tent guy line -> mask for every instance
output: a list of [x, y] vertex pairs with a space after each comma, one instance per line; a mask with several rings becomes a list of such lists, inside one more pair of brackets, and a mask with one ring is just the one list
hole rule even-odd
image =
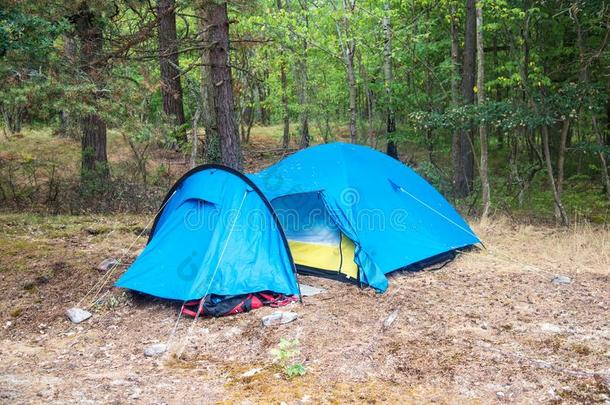
[[421, 204], [446, 220], [457, 227], [471, 236], [478, 238], [474, 233], [466, 229], [455, 222], [432, 207], [419, 199], [405, 189], [401, 186], [399, 186], [399, 190], [414, 199]]
[[[93, 301], [86, 307], [88, 308], [92, 307], [97, 300], [97, 296], [103, 288], [114, 272], [120, 265], [127, 256], [138, 241], [147, 230], [152, 224], [155, 218], [153, 216], [133, 241], [126, 251], [117, 261], [111, 268], [107, 270], [105, 274], [101, 275], [98, 280], [85, 294], [79, 301], [76, 306], [80, 307], [82, 303], [93, 290], [101, 283], [101, 284], [96, 292], [93, 296]], [[157, 213], [163, 210], [165, 206], [171, 197], [171, 195], [159, 209]], [[172, 194], [172, 197], [175, 192], [175, 190]]]
[[[187, 340], [191, 333], [201, 313], [202, 309], [205, 299], [208, 295], [210, 289], [221, 263], [225, 253], [226, 249], [234, 230], [235, 226], [240, 215], [243, 207], [244, 202], [249, 192], [246, 188], [239, 207], [237, 212], [235, 216], [228, 235], [226, 239], [220, 255], [211, 278], [206, 288], [203, 298], [200, 303], [196, 314], [184, 338], [183, 339], [183, 343]], [[185, 347], [185, 344], [181, 344], [179, 350], [177, 354], [178, 358], [181, 356]], [[200, 267], [204, 265], [202, 263]], [[201, 268], [198, 270], [201, 271]]]

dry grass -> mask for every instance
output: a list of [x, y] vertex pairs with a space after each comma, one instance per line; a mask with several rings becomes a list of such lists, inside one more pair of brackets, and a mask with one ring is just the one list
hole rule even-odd
[[[4, 293], [0, 299], [0, 394], [3, 402], [93, 401], [190, 402], [338, 402], [485, 403], [508, 400], [518, 402], [592, 402], [606, 399], [609, 375], [610, 336], [608, 291], [610, 284], [610, 230], [581, 223], [571, 230], [520, 224], [502, 218], [474, 228], [488, 248], [466, 253], [438, 272], [398, 273], [391, 278], [389, 291], [382, 295], [342, 283], [302, 276], [301, 282], [326, 287], [328, 292], [308, 299], [292, 308], [300, 314], [296, 322], [275, 328], [261, 328], [260, 317], [275, 310], [270, 307], [234, 317], [200, 320], [187, 337], [191, 320], [181, 319], [171, 347], [186, 346], [181, 358], [146, 359], [141, 352], [146, 345], [167, 340], [176, 320], [177, 306], [162, 300], [153, 300], [123, 293], [107, 285], [100, 291], [101, 303], [94, 307], [94, 318], [81, 325], [71, 325], [62, 317], [65, 309], [76, 304], [101, 276], [96, 267], [105, 257], [126, 255], [132, 259], [144, 242], [140, 239], [132, 252], [126, 250], [151, 218], [140, 216], [113, 216], [51, 217], [17, 214], [0, 215], [0, 273]], [[307, 375], [289, 380], [276, 370], [271, 352], [282, 338], [298, 338]], [[551, 279], [554, 274], [568, 275], [574, 281], [567, 285], [552, 285]], [[398, 308], [398, 318], [387, 331], [382, 326], [384, 318]], [[251, 378], [240, 377], [243, 372], [259, 366], [263, 371]]]

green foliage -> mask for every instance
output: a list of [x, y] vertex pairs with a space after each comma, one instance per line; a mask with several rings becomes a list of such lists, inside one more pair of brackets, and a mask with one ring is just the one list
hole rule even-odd
[[[464, 47], [465, 3], [452, 0], [389, 0], [387, 11], [382, 1], [356, 0], [353, 10], [343, 1], [298, 1], [255, 0], [229, 3], [232, 76], [236, 118], [244, 123], [249, 112], [256, 124], [281, 126], [285, 112], [282, 95], [286, 92], [293, 139], [300, 114], [307, 113], [314, 142], [344, 140], [349, 117], [348, 88], [342, 46], [353, 40], [357, 98], [357, 115], [360, 140], [380, 149], [385, 147], [387, 110], [394, 109], [398, 128], [391, 136], [401, 150], [444, 195], [451, 195], [451, 134], [485, 124], [489, 132], [494, 192], [500, 198], [506, 189], [506, 206], [510, 206], [519, 181], [506, 174], [514, 169], [525, 174], [539, 163], [540, 129], [549, 128], [552, 162], [556, 167], [561, 124], [570, 123], [565, 177], [586, 176], [589, 182], [598, 182], [602, 172], [598, 153], [610, 154], [604, 131], [610, 83], [607, 73], [610, 56], [607, 47], [607, 4], [601, 1], [561, 2], [524, 2], [513, 0], [484, 0], [477, 3], [483, 8], [487, 101], [478, 105], [462, 105], [461, 94], [452, 94], [452, 84], [459, 84], [451, 57], [451, 22], [457, 26], [457, 42]], [[102, 28], [104, 40], [99, 81], [88, 76], [78, 56], [81, 45], [73, 22], [82, 2], [66, 1], [50, 4], [31, 1], [10, 2], [0, 10], [0, 112], [7, 136], [20, 131], [22, 123], [58, 126], [60, 114], [69, 118], [75, 130], [84, 114], [97, 113], [127, 144], [134, 161], [119, 168], [131, 181], [160, 185], [168, 179], [163, 165], [151, 170], [150, 158], [156, 148], [188, 150], [189, 145], [177, 145], [178, 136], [190, 131], [193, 115], [201, 105], [201, 73], [199, 66], [202, 49], [198, 1], [176, 1], [181, 75], [187, 124], [179, 129], [163, 115], [154, 7], [144, 2], [90, 3]], [[385, 37], [381, 22], [386, 15], [391, 21], [393, 80], [386, 83], [383, 70]], [[218, 139], [205, 139], [201, 149], [206, 161], [220, 161]], [[545, 194], [529, 189], [551, 207], [545, 181], [538, 184]], [[508, 145], [516, 151], [514, 167], [509, 167]], [[303, 103], [298, 96], [303, 84], [308, 92]], [[282, 70], [286, 73], [286, 90], [279, 77]], [[282, 131], [278, 128], [273, 139], [279, 144]], [[306, 80], [298, 71], [307, 66]], [[478, 157], [477, 136], [472, 140]]]
[[306, 374], [306, 369], [304, 365], [296, 360], [300, 355], [299, 341], [295, 339], [290, 340], [281, 338], [278, 348], [272, 350], [272, 354], [275, 356], [274, 361], [280, 365], [286, 377], [290, 379], [298, 376], [302, 376]]

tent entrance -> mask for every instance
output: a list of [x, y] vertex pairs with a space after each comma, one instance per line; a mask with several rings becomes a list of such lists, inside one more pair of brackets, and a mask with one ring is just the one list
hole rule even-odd
[[355, 249], [354, 243], [344, 235], [328, 213], [321, 196], [319, 192], [313, 192], [288, 195], [274, 199], [272, 204], [287, 237], [292, 256], [298, 270], [305, 273], [352, 279], [357, 282], [358, 276], [358, 267], [354, 261]]

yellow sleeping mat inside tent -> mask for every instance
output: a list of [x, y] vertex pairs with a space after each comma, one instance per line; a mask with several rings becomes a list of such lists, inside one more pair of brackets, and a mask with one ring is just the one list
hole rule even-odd
[[356, 279], [358, 275], [358, 267], [354, 261], [355, 249], [354, 243], [342, 233], [340, 246], [332, 244], [319, 244], [292, 240], [288, 240], [292, 256], [296, 264], [312, 268], [341, 273], [347, 277]]

